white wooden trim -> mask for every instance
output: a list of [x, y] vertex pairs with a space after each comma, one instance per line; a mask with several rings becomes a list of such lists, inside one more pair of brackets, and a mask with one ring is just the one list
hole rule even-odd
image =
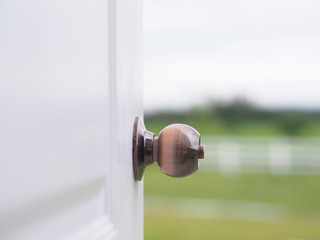
[[93, 222], [87, 226], [82, 230], [67, 240], [111, 240], [116, 239], [117, 233], [117, 232], [114, 225], [107, 216], [104, 216]]

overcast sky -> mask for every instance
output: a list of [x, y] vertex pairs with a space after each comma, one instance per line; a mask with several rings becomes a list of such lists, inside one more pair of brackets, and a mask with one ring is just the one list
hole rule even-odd
[[228, 0], [144, 0], [144, 104], [147, 111], [165, 108], [180, 109], [204, 101], [208, 98], [228, 100], [238, 96], [243, 96], [252, 101], [261, 105], [271, 107], [284, 107], [320, 108], [320, 0], [302, 0], [263, 0], [258, 1]]

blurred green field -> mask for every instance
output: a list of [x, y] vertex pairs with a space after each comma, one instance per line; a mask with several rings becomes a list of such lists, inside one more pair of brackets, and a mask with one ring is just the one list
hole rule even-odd
[[200, 171], [191, 176], [180, 179], [170, 178], [160, 172], [155, 164], [145, 171], [145, 240], [166, 239], [232, 239], [236, 240], [283, 239], [320, 239], [320, 176], [251, 174], [243, 174], [227, 177], [220, 174]]
[[[318, 166], [318, 154], [319, 138], [312, 138], [320, 136], [320, 111], [311, 111], [287, 109], [263, 109], [240, 99], [229, 103], [212, 102], [206, 105], [188, 109], [182, 112], [160, 112], [146, 115], [145, 124], [148, 130], [157, 134], [166, 126], [173, 123], [182, 123], [190, 125], [200, 132], [207, 151], [211, 160], [215, 160], [216, 165], [205, 165], [206, 172], [198, 172], [186, 178], [178, 179], [168, 177], [161, 172], [156, 165], [148, 167], [145, 173], [145, 240], [169, 239], [184, 240], [193, 239], [242, 240], [320, 240], [320, 175], [290, 175], [290, 173], [273, 175], [269, 174], [270, 168], [269, 144], [276, 138], [275, 144], [283, 144], [279, 139], [289, 138], [284, 141], [290, 148], [290, 154], [295, 153], [294, 161], [290, 162], [290, 171], [301, 174], [310, 173], [318, 173], [319, 168], [312, 171], [314, 166]], [[243, 173], [236, 175], [222, 175], [216, 172], [207, 171], [216, 170], [219, 157], [216, 159], [217, 145], [226, 136], [241, 146], [239, 153], [246, 152], [246, 159], [241, 160], [258, 162], [269, 161], [264, 171], [252, 171], [256, 173]], [[250, 145], [259, 146], [251, 153], [247, 150]], [[256, 158], [248, 159], [249, 154], [257, 154]], [[250, 172], [247, 165], [243, 172]], [[242, 142], [248, 140], [248, 147]], [[297, 169], [293, 168], [293, 163], [298, 165]], [[302, 171], [305, 166], [307, 171]]]
[[[191, 126], [196, 129], [203, 135], [213, 136], [218, 135], [250, 136], [281, 136], [285, 135], [282, 130], [277, 124], [272, 122], [256, 121], [242, 123], [236, 124], [232, 126], [223, 124], [220, 120], [210, 121], [207, 119], [197, 120], [199, 119], [183, 119], [180, 121], [174, 118], [173, 119], [167, 118], [157, 120], [155, 119], [150, 119], [149, 120], [147, 116], [145, 121], [147, 129], [155, 133], [159, 133], [166, 126], [175, 122], [180, 122]], [[299, 133], [299, 136], [318, 137], [320, 136], [320, 126], [319, 122], [315, 122], [307, 124]]]

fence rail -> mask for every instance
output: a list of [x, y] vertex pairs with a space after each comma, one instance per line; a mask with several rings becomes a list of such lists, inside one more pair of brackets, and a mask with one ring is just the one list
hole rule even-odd
[[201, 161], [201, 170], [206, 171], [216, 171], [224, 173], [234, 173], [245, 172], [264, 173], [268, 172], [274, 174], [320, 174], [320, 138], [292, 138], [270, 137], [243, 137], [221, 136], [205, 136], [201, 138], [206, 148], [205, 160]]

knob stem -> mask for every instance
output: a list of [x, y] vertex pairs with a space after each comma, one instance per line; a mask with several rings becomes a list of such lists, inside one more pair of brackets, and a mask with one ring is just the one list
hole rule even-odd
[[198, 149], [198, 158], [200, 159], [204, 159], [204, 146], [202, 145], [200, 145]]
[[153, 157], [154, 149], [154, 133], [151, 132], [147, 130], [145, 130], [144, 135], [144, 163], [145, 167], [154, 163], [154, 155]]
[[154, 137], [153, 142], [153, 158], [154, 162], [157, 162], [158, 160], [158, 142], [159, 144], [158, 139], [158, 137]]

